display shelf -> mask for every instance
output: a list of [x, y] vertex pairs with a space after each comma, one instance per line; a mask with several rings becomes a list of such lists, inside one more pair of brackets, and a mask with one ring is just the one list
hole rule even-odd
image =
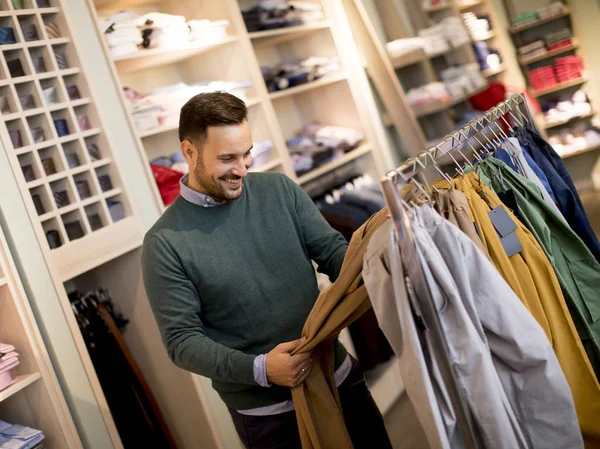
[[146, 6], [159, 4], [162, 0], [93, 0], [93, 3], [98, 10], [106, 9], [107, 10], [118, 10], [137, 7], [141, 7]]
[[255, 168], [251, 167], [250, 167], [249, 171], [252, 172], [266, 172], [271, 170], [281, 165], [282, 165], [282, 161], [279, 159], [275, 159], [271, 161], [270, 161], [265, 164]]
[[419, 48], [399, 56], [389, 56], [393, 67], [396, 69], [400, 69], [411, 65], [421, 63], [426, 60], [427, 56], [426, 52], [423, 48]]
[[547, 52], [544, 54], [539, 55], [527, 58], [519, 58], [520, 65], [528, 65], [558, 56], [562, 54], [570, 52], [575, 50], [579, 48], [579, 44], [574, 39], [572, 45], [571, 45]]
[[140, 132], [139, 133], [140, 138], [144, 139], [161, 134], [177, 130], [179, 126], [178, 123], [174, 123], [152, 128], [146, 131]]
[[334, 74], [328, 75], [315, 81], [307, 83], [297, 86], [279, 91], [269, 93], [271, 100], [274, 100], [285, 97], [295, 95], [315, 89], [335, 83], [347, 80], [347, 75], [342, 72]]
[[185, 47], [173, 48], [164, 48], [141, 50], [118, 57], [113, 59], [118, 70], [123, 73], [129, 73], [153, 68], [171, 64], [187, 59], [232, 43], [239, 39], [234, 36], [230, 36], [219, 42], [207, 44], [203, 42], [191, 43]]
[[289, 40], [293, 40], [304, 35], [309, 34], [324, 29], [330, 28], [331, 24], [327, 20], [313, 24], [301, 25], [264, 31], [250, 32], [248, 34], [255, 47], [268, 47], [285, 42]]
[[10, 371], [15, 377], [15, 382], [0, 392], [0, 405], [1, 419], [41, 430], [45, 435], [44, 446], [50, 449], [82, 449], [82, 445], [51, 364], [44, 342], [38, 328], [2, 229], [0, 231], [0, 341], [14, 346], [19, 356], [19, 364]]
[[457, 8], [461, 11], [478, 6], [483, 4], [485, 2], [482, 0], [469, 0], [465, 1], [460, 1], [456, 2], [456, 4]]
[[496, 35], [495, 31], [491, 30], [483, 36], [471, 39], [475, 42], [481, 42], [489, 40], [495, 37], [496, 37]]
[[591, 146], [584, 149], [579, 150], [575, 151], [562, 155], [561, 156], [562, 159], [566, 159], [570, 158], [584, 154], [600, 150], [600, 145], [594, 145], [596, 146]]
[[8, 398], [24, 389], [35, 382], [41, 378], [41, 374], [38, 372], [32, 374], [24, 375], [17, 376], [17, 377], [14, 383], [5, 389], [0, 391], [0, 403]]
[[334, 170], [355, 160], [371, 152], [371, 147], [367, 143], [353, 150], [331, 162], [309, 172], [299, 177], [297, 182], [301, 185], [305, 184]]
[[532, 96], [536, 97], [540, 97], [555, 93], [570, 88], [586, 83], [589, 79], [585, 76], [580, 78], [562, 83], [558, 83], [557, 85], [550, 88], [539, 90], [531, 90]]
[[447, 49], [436, 53], [427, 54], [427, 57], [430, 59], [438, 58], [452, 53], [470, 44], [470, 40], [461, 45], [455, 46], [451, 46]]
[[506, 71], [506, 65], [502, 64], [496, 69], [489, 69], [482, 71], [483, 75], [486, 77], [491, 77], [499, 74], [505, 71]]
[[587, 118], [593, 117], [597, 112], [593, 111], [587, 114], [575, 116], [572, 117], [567, 120], [563, 120], [558, 122], [546, 123], [543, 118], [540, 121], [545, 129], [550, 129], [558, 127], [572, 123], [576, 121], [583, 120]]
[[510, 28], [510, 32], [513, 34], [519, 33], [555, 21], [562, 18], [570, 16], [570, 11], [566, 8], [565, 11], [558, 15], [547, 18], [541, 19], [536, 20], [522, 25], [516, 26]]

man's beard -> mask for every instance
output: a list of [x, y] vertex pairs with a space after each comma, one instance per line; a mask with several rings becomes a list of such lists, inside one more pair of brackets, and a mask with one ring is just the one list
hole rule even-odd
[[[221, 177], [216, 178], [207, 174], [202, 163], [198, 162], [194, 171], [194, 175], [198, 184], [206, 193], [211, 198], [218, 202], [225, 202], [235, 200], [241, 198], [243, 191], [242, 178], [234, 175], [229, 172]], [[224, 179], [233, 179], [240, 180], [239, 188], [234, 188]]]

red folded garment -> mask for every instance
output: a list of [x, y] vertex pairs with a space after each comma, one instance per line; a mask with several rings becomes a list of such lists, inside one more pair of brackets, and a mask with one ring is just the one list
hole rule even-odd
[[164, 204], [167, 206], [176, 200], [180, 193], [180, 187], [179, 180], [183, 177], [183, 173], [177, 171], [169, 168], [151, 164], [151, 168], [162, 198]]

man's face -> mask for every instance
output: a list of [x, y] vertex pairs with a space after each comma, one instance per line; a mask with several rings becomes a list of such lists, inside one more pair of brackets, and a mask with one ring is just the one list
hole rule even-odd
[[250, 151], [252, 147], [252, 140], [250, 130], [246, 120], [243, 124], [214, 127], [209, 127], [206, 139], [203, 146], [199, 151], [188, 141], [182, 142], [182, 151], [186, 160], [190, 166], [189, 185], [190, 187], [203, 193], [220, 202], [230, 201], [240, 198], [243, 192], [242, 180], [248, 173], [248, 169], [252, 162], [252, 157]]

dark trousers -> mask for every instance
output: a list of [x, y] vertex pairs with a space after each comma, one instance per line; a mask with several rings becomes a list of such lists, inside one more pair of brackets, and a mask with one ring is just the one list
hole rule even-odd
[[[383, 418], [368, 389], [362, 372], [357, 361], [353, 359], [351, 372], [338, 389], [347, 429], [355, 449], [392, 449], [391, 444], [385, 428]], [[230, 409], [235, 427], [243, 443], [247, 449], [301, 449], [301, 445], [295, 411], [269, 416], [247, 416]]]

